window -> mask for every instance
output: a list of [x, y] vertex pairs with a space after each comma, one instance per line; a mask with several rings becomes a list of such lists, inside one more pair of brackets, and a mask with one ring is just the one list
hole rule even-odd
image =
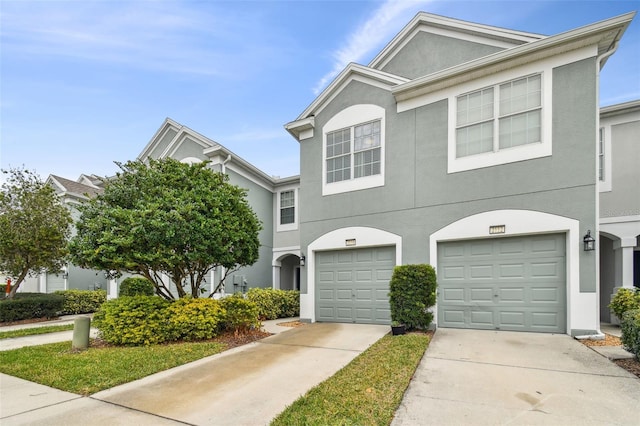
[[327, 134], [326, 155], [326, 183], [332, 183], [351, 179], [352, 173], [354, 178], [376, 175], [381, 173], [380, 120], [370, 122], [332, 132]]
[[599, 145], [598, 158], [598, 173], [599, 181], [605, 181], [604, 175], [604, 171], [605, 149], [604, 145], [605, 143], [605, 135], [604, 128], [599, 128], [599, 142], [598, 147]]
[[280, 193], [280, 224], [283, 225], [295, 223], [295, 192], [292, 190], [288, 191], [284, 191]]
[[461, 95], [456, 98], [456, 158], [503, 150], [523, 145], [542, 142], [542, 80], [541, 75], [537, 74]]

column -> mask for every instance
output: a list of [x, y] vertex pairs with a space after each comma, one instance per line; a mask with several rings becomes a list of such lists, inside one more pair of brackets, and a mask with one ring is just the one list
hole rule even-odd
[[[636, 243], [636, 237], [627, 237], [614, 242], [613, 246], [614, 250], [614, 284], [615, 286], [611, 298], [615, 296], [616, 292], [621, 288], [633, 289], [634, 255], [634, 250]], [[619, 320], [612, 311], [611, 316], [611, 324], [620, 324]]]

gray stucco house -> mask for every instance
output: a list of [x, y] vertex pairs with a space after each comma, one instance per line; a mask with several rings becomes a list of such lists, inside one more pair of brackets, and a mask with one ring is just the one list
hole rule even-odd
[[[640, 286], [640, 191], [636, 188], [640, 178], [640, 101], [598, 109], [598, 75], [636, 13], [630, 13], [552, 36], [513, 31], [420, 12], [367, 66], [351, 64], [295, 119], [284, 126], [300, 145], [300, 175], [282, 179], [269, 176], [218, 143], [168, 118], [137, 158], [173, 158], [186, 162], [209, 161], [213, 169], [228, 174], [232, 183], [248, 189], [249, 201], [263, 223], [260, 259], [254, 266], [238, 271], [225, 282], [227, 294], [254, 286], [301, 290], [301, 319], [306, 320], [388, 324], [390, 320], [387, 292], [394, 265], [429, 262], [438, 272], [437, 326], [589, 335], [600, 333], [600, 322], [615, 321], [606, 305], [619, 287]], [[99, 187], [92, 176], [81, 176], [77, 183]], [[586, 236], [595, 236], [595, 250], [584, 250]], [[117, 282], [110, 282], [109, 296], [117, 294]]]

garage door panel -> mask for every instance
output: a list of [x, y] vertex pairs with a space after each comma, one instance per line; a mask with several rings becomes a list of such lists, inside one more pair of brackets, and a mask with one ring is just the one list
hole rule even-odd
[[486, 328], [492, 329], [555, 332], [564, 332], [566, 328], [566, 262], [564, 250], [565, 238], [564, 233], [543, 236], [500, 238], [477, 241], [464, 241], [439, 244], [438, 257], [438, 317], [439, 325], [445, 327]]
[[[316, 259], [324, 260], [317, 263], [316, 275], [318, 279], [317, 300], [316, 305], [317, 312], [325, 312], [322, 316], [318, 315], [318, 321], [356, 322], [389, 324], [390, 320], [390, 315], [388, 298], [389, 284], [395, 261], [395, 249], [391, 247], [375, 247], [377, 248], [358, 249], [316, 253]], [[326, 291], [330, 289], [336, 289], [331, 293]]]

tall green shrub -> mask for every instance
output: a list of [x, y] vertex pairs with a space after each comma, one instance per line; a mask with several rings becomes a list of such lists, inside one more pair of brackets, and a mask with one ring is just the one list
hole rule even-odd
[[60, 290], [53, 293], [64, 296], [64, 302], [61, 314], [64, 315], [70, 315], [96, 312], [102, 304], [106, 302], [107, 296], [107, 292], [104, 290]]
[[410, 265], [395, 266], [390, 283], [389, 301], [392, 321], [402, 323], [409, 329], [427, 329], [433, 320], [433, 314], [428, 310], [436, 303], [436, 290], [437, 286], [435, 270], [432, 266], [425, 264], [410, 264]]
[[271, 320], [275, 319], [295, 316], [299, 315], [299, 291], [265, 288], [252, 288], [247, 293], [246, 298], [256, 304], [258, 308], [260, 320]]
[[58, 316], [62, 310], [64, 299], [61, 295], [54, 294], [32, 293], [16, 293], [14, 299], [4, 299], [0, 301], [0, 322], [18, 321], [19, 320], [35, 318], [52, 318]]
[[630, 310], [624, 313], [621, 318], [622, 342], [627, 349], [635, 355], [636, 359], [640, 360], [640, 309], [633, 310]]
[[135, 295], [153, 296], [155, 293], [155, 289], [153, 283], [145, 278], [141, 277], [129, 277], [124, 279], [120, 285], [119, 296], [137, 296]]

